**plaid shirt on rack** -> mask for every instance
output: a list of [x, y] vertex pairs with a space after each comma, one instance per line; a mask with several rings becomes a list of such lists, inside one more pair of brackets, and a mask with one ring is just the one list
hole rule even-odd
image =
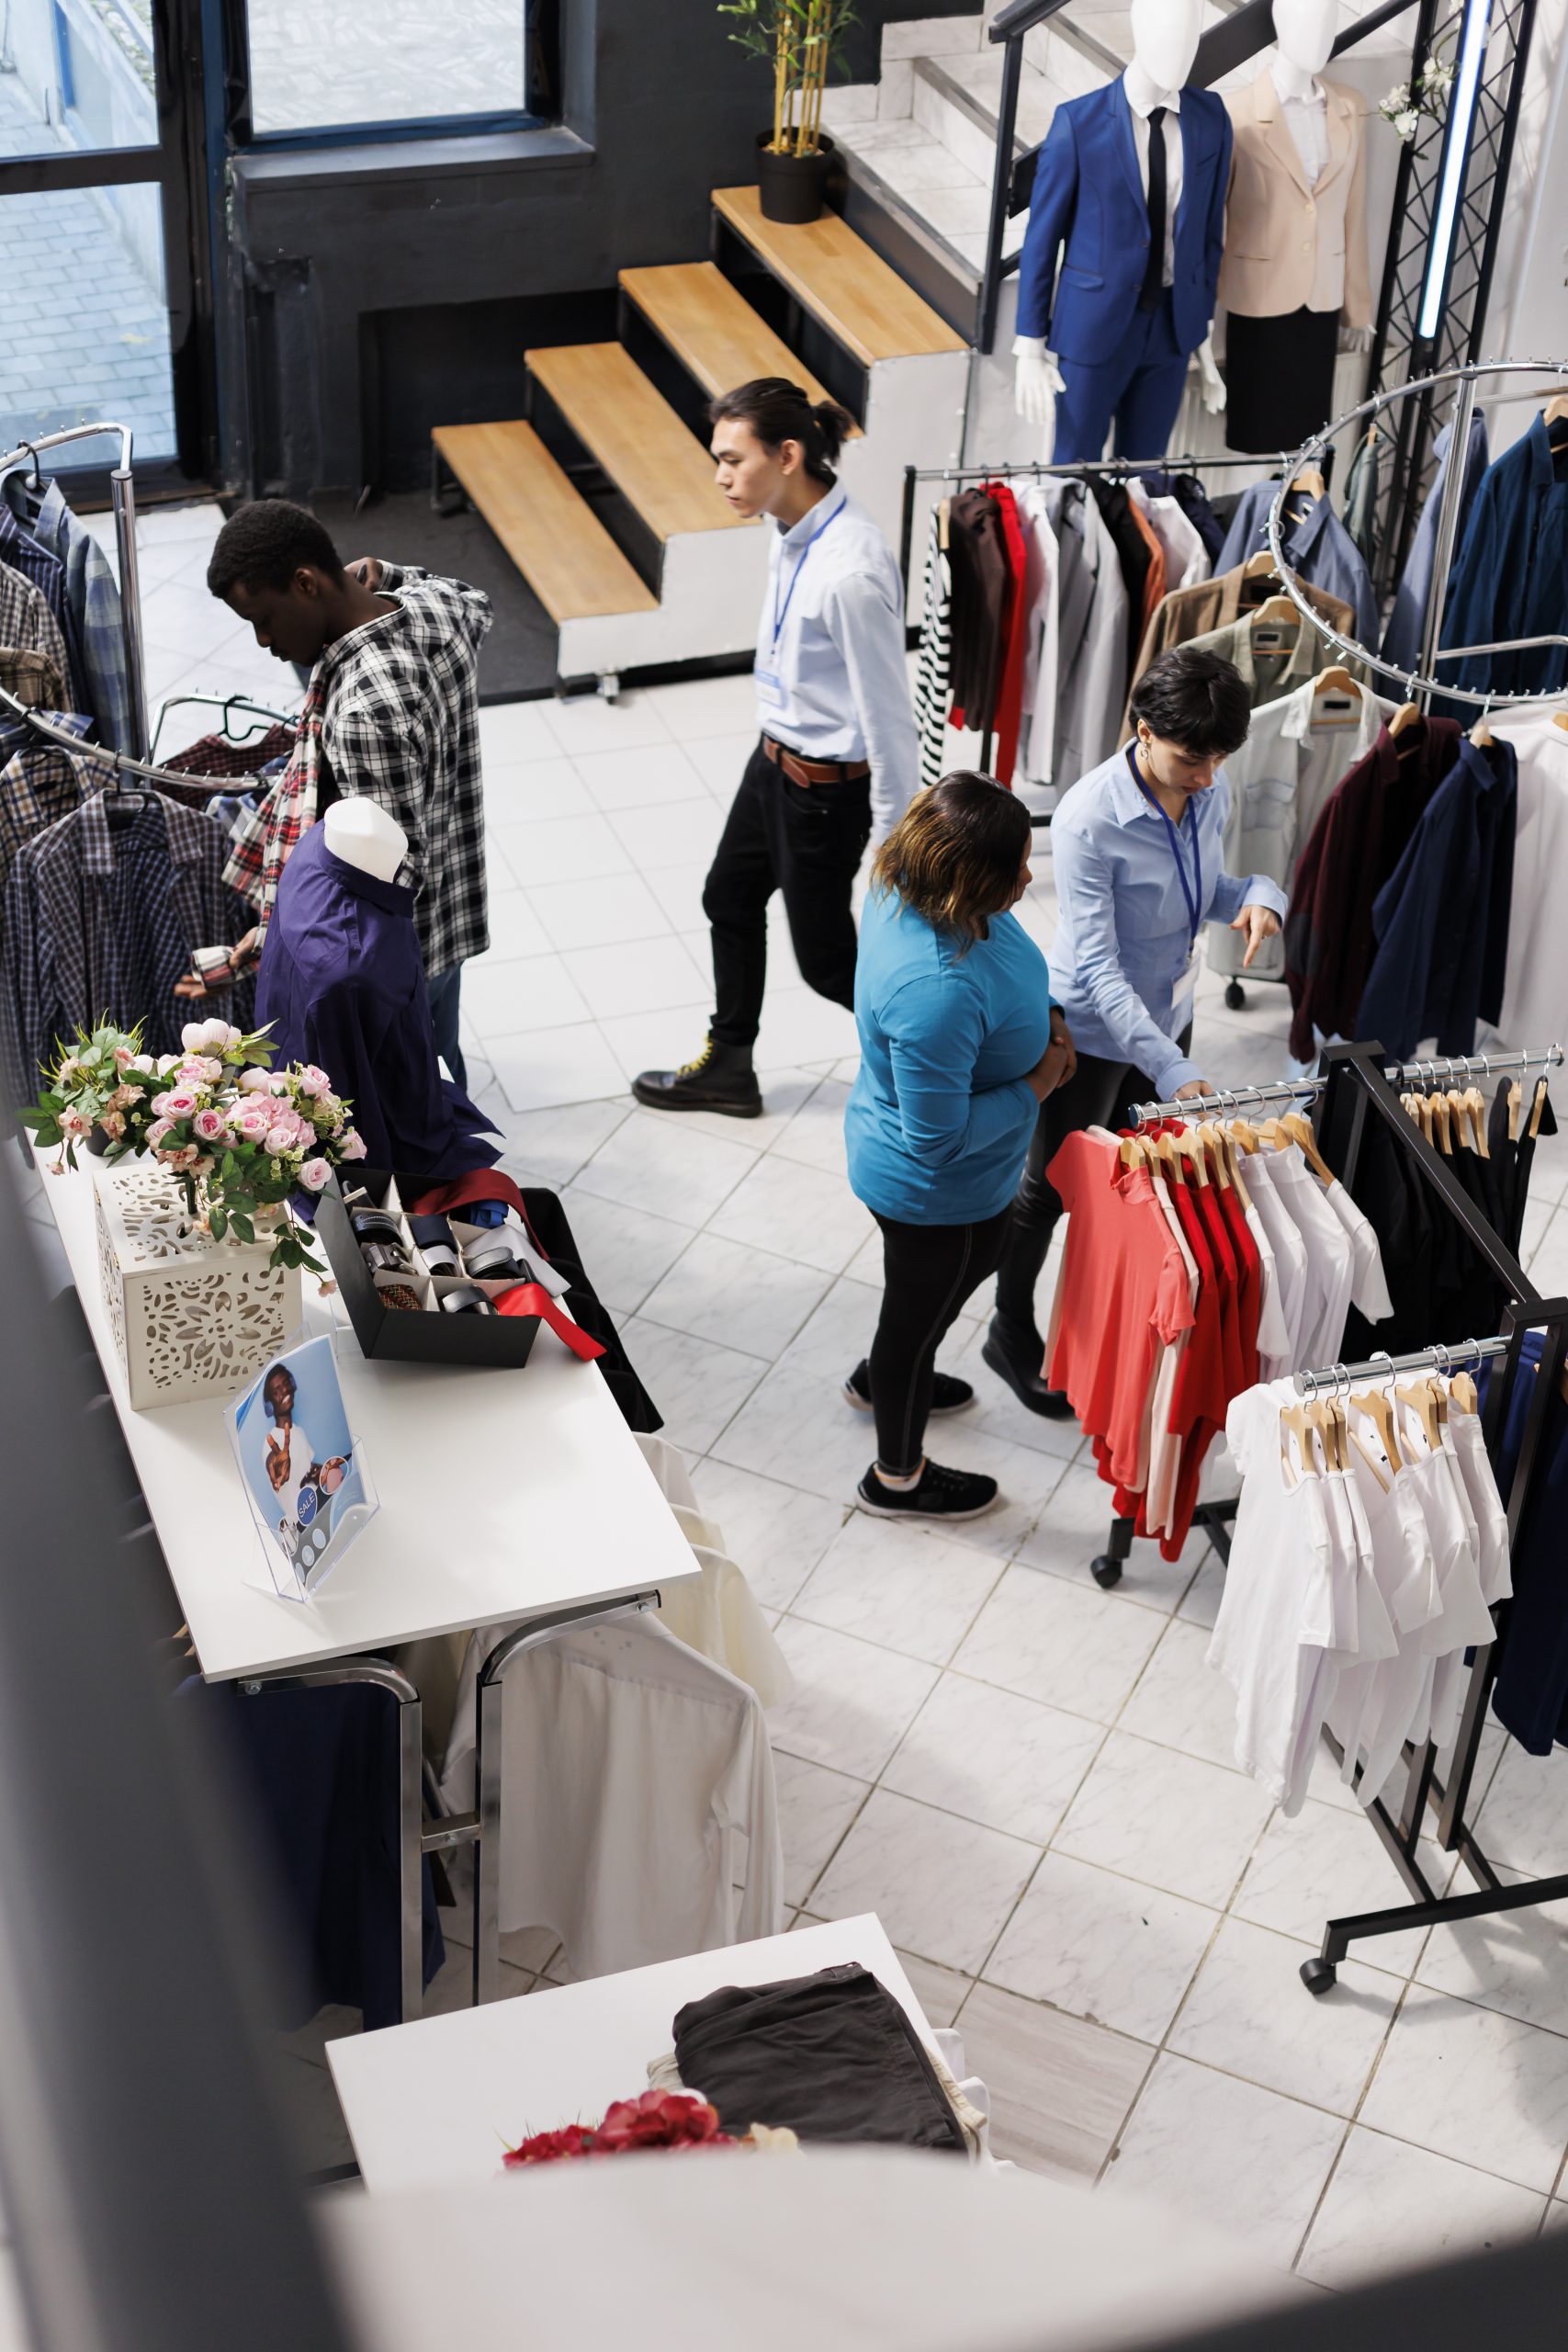
[[56, 555], [21, 525], [6, 503], [0, 502], [0, 558], [37, 586], [61, 628], [66, 650], [68, 697], [74, 711], [86, 702], [86, 673], [79, 623], [67, 592], [65, 567]]
[[[65, 639], [41, 592], [16, 568], [0, 559], [0, 647], [7, 653], [36, 653], [58, 674], [59, 688], [49, 699], [55, 707], [67, 699], [66, 684], [70, 673]], [[15, 688], [25, 702], [29, 696]]]
[[488, 598], [469, 586], [418, 570], [383, 564], [378, 592], [396, 598], [397, 610], [366, 623], [326, 649], [313, 672], [289, 768], [254, 812], [236, 820], [225, 879], [255, 908], [263, 930], [270, 917], [283, 865], [302, 833], [318, 818], [325, 783], [334, 797], [365, 794], [384, 808], [408, 834], [408, 853], [400, 878], [415, 890], [414, 918], [428, 978], [486, 949], [488, 934], [477, 675], [478, 653], [492, 617]]
[[60, 748], [45, 747], [17, 752], [0, 772], [0, 889], [4, 885], [15, 858], [26, 843], [68, 814], [96, 786], [97, 775], [87, 762]]

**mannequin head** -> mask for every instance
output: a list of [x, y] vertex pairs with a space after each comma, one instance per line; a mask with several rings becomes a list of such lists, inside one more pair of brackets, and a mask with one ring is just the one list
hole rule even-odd
[[1132, 0], [1131, 24], [1134, 61], [1158, 89], [1179, 89], [1185, 84], [1195, 58], [1202, 26], [1202, 0]]
[[407, 853], [408, 840], [404, 831], [378, 804], [362, 796], [348, 796], [332, 804], [323, 819], [326, 846], [333, 856], [384, 881], [392, 882]]
[[1336, 0], [1273, 0], [1272, 17], [1276, 38], [1281, 56], [1306, 74], [1316, 75], [1327, 64], [1339, 21]]

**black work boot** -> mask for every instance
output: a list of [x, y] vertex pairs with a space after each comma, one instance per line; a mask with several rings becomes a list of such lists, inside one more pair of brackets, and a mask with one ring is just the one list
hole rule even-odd
[[1070, 1418], [1073, 1409], [1065, 1393], [1049, 1388], [1040, 1370], [1044, 1350], [1036, 1331], [1021, 1331], [999, 1314], [994, 1316], [982, 1348], [982, 1360], [1011, 1389], [1018, 1400], [1032, 1412], [1045, 1418]]
[[708, 1038], [700, 1056], [674, 1070], [646, 1070], [632, 1080], [634, 1097], [646, 1106], [672, 1111], [705, 1111], [748, 1119], [761, 1115], [763, 1104], [753, 1069], [751, 1047], [727, 1046]]

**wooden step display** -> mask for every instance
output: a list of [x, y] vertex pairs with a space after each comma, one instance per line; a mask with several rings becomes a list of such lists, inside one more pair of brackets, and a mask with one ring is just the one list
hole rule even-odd
[[718, 397], [752, 379], [779, 376], [800, 385], [814, 404], [831, 396], [713, 262], [623, 269], [618, 275], [619, 286], [658, 336], [709, 398]]
[[884, 361], [967, 351], [963, 339], [839, 216], [829, 211], [809, 225], [779, 224], [763, 219], [755, 186], [713, 191], [716, 212], [782, 284], [863, 368]]
[[619, 344], [579, 344], [528, 351], [527, 366], [569, 425], [660, 542], [682, 535], [750, 526], [728, 506], [716, 486], [712, 458]]
[[573, 620], [658, 609], [658, 601], [527, 422], [514, 421], [434, 428], [434, 447], [558, 626]]

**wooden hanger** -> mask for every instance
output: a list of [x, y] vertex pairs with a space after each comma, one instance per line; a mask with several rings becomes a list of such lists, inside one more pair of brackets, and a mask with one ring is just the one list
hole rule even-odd
[[1252, 1206], [1250, 1193], [1243, 1177], [1240, 1162], [1242, 1157], [1233, 1134], [1222, 1130], [1222, 1143], [1233, 1184], [1245, 1215]]
[[1543, 1077], [1537, 1081], [1535, 1096], [1529, 1130], [1531, 1139], [1538, 1136], [1548, 1092], [1548, 1080]]
[[1298, 624], [1300, 616], [1297, 608], [1288, 596], [1280, 594], [1268, 597], [1249, 616], [1251, 628], [1255, 630], [1261, 626]]
[[1259, 1139], [1257, 1130], [1245, 1119], [1234, 1116], [1230, 1123], [1229, 1132], [1233, 1139], [1248, 1155], [1256, 1154], [1259, 1148]]
[[1563, 730], [1568, 732], [1568, 711], [1559, 710], [1553, 714], [1553, 724]]
[[1394, 1390], [1398, 1401], [1409, 1408], [1420, 1421], [1431, 1450], [1436, 1453], [1442, 1445], [1442, 1437], [1436, 1382], [1427, 1380], [1417, 1384], [1399, 1386]]
[[1478, 1155], [1486, 1160], [1491, 1158], [1485, 1102], [1479, 1087], [1473, 1086], [1466, 1091], [1464, 1099], [1469, 1111]]
[[1471, 1126], [1469, 1106], [1465, 1097], [1457, 1088], [1450, 1088], [1444, 1098], [1449, 1106], [1452, 1120], [1454, 1139], [1461, 1149], [1474, 1149], [1473, 1139]]
[[1507, 1130], [1509, 1142], [1518, 1141], [1520, 1116], [1522, 1107], [1522, 1088], [1518, 1080], [1510, 1082], [1508, 1090], [1508, 1122]]
[[1196, 1175], [1200, 1189], [1207, 1189], [1210, 1182], [1206, 1155], [1193, 1130], [1186, 1129], [1178, 1140], [1178, 1150], [1190, 1164]]
[[1450, 1398], [1457, 1408], [1462, 1413], [1473, 1415], [1478, 1411], [1478, 1394], [1473, 1381], [1470, 1374], [1461, 1372], [1452, 1377], [1450, 1383]]
[[1350, 1404], [1373, 1424], [1390, 1465], [1396, 1471], [1402, 1466], [1403, 1459], [1398, 1447], [1393, 1402], [1387, 1389], [1374, 1388], [1351, 1396]]
[[1402, 706], [1388, 722], [1388, 728], [1391, 738], [1396, 739], [1424, 718], [1420, 707], [1412, 701]]
[[1134, 1136], [1121, 1137], [1119, 1147], [1119, 1157], [1121, 1168], [1126, 1170], [1144, 1164], [1147, 1158], [1149, 1147], [1144, 1138]]
[[948, 551], [950, 547], [951, 501], [945, 498], [940, 502], [938, 508], [939, 528], [939, 546], [943, 552]]
[[1302, 491], [1315, 500], [1321, 500], [1326, 495], [1326, 486], [1321, 470], [1315, 466], [1307, 466], [1295, 475], [1291, 484], [1291, 491]]
[[1150, 1147], [1157, 1158], [1162, 1171], [1172, 1182], [1185, 1184], [1185, 1173], [1176, 1136], [1166, 1131]]
[[1472, 728], [1469, 734], [1469, 741], [1473, 747], [1483, 750], [1495, 747], [1495, 740], [1484, 711]]
[[1288, 1132], [1281, 1119], [1275, 1117], [1266, 1121], [1258, 1131], [1261, 1141], [1276, 1151], [1283, 1151], [1289, 1148], [1294, 1139]]
[[1446, 1156], [1452, 1157], [1453, 1146], [1450, 1108], [1447, 1095], [1436, 1093], [1430, 1098], [1433, 1121], [1438, 1147]]
[[1221, 1132], [1213, 1123], [1202, 1123], [1196, 1131], [1197, 1138], [1208, 1156], [1217, 1183], [1222, 1192], [1230, 1190], [1232, 1182]]
[[1316, 1452], [1313, 1443], [1312, 1431], [1315, 1425], [1311, 1417], [1312, 1409], [1306, 1403], [1297, 1403], [1280, 1408], [1280, 1421], [1282, 1437], [1281, 1448], [1288, 1461], [1288, 1453], [1283, 1443], [1283, 1433], [1293, 1434], [1296, 1439], [1298, 1453], [1303, 1473], [1316, 1476], [1318, 1473]]
[[1556, 423], [1568, 423], [1568, 394], [1560, 394], [1551, 399], [1542, 413], [1542, 421], [1548, 429]]
[[1244, 582], [1266, 577], [1276, 578], [1280, 576], [1271, 553], [1265, 549], [1249, 556], [1243, 564], [1242, 571]]
[[1285, 1115], [1280, 1124], [1291, 1139], [1299, 1145], [1307, 1159], [1326, 1188], [1331, 1187], [1337, 1180], [1319, 1152], [1310, 1122], [1300, 1113], [1292, 1113]]
[[[1321, 673], [1314, 685], [1311, 723], [1314, 728], [1353, 725], [1359, 722], [1361, 705], [1360, 690], [1343, 665], [1335, 665]], [[1320, 713], [1318, 705], [1329, 697], [1336, 699], [1333, 711]]]

